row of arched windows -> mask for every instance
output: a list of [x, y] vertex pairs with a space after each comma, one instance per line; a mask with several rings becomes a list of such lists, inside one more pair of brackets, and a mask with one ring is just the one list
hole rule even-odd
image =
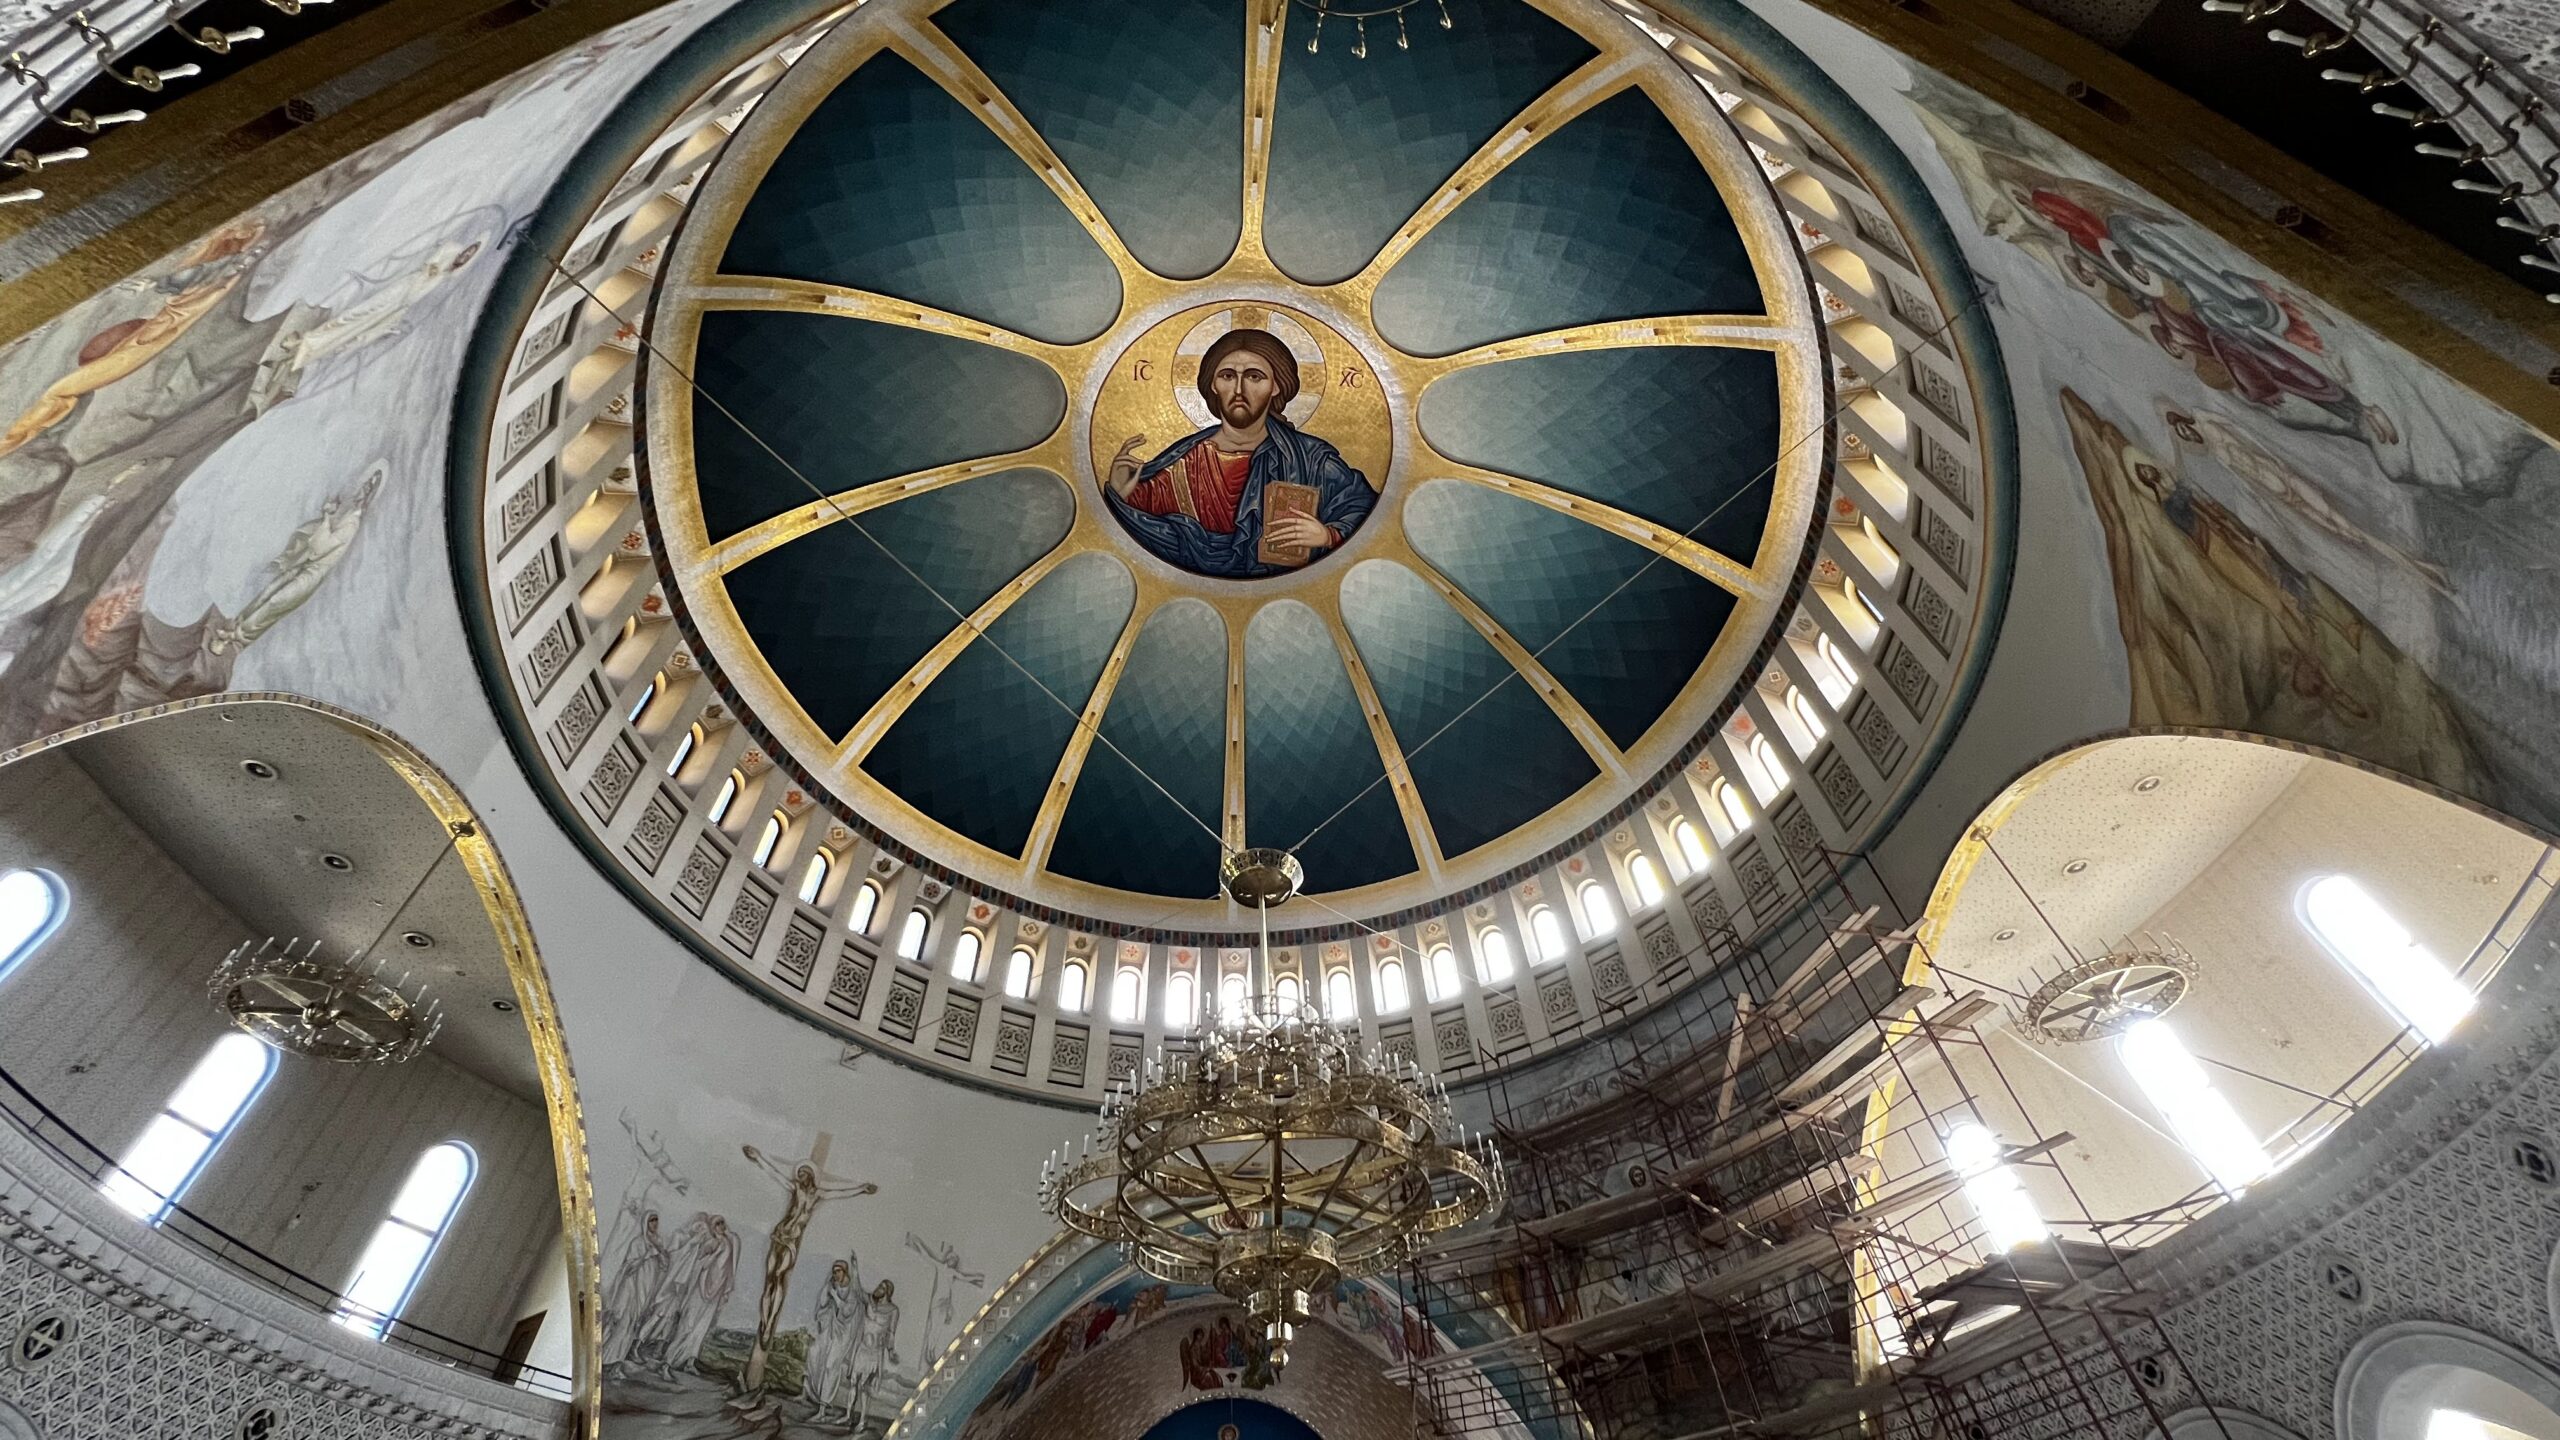
[[[104, 1196], [149, 1225], [162, 1223], [254, 1104], [277, 1069], [278, 1052], [250, 1035], [231, 1032], [211, 1045], [117, 1165], [99, 1181]], [[473, 1180], [477, 1160], [467, 1145], [453, 1140], [429, 1148], [418, 1160], [357, 1266], [335, 1309], [338, 1322], [378, 1338], [407, 1305]], [[0, 873], [0, 977], [4, 977], [56, 931], [68, 911], [68, 894], [55, 876], [21, 867]]]

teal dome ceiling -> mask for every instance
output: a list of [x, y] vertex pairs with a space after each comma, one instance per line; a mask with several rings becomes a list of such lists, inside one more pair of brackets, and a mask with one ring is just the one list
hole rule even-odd
[[1489, 0], [1413, 24], [1409, 49], [1375, 21], [1364, 60], [1348, 22], [1284, 0], [1166, 0], [1135, 25], [1059, 0], [871, 0], [753, 111], [700, 191], [663, 277], [649, 405], [652, 520], [684, 622], [730, 701], [796, 772], [910, 851], [1016, 898], [1125, 921], [1211, 895], [1222, 844], [1299, 848], [1314, 889], [1376, 907], [1420, 901], [1536, 861], [1649, 794], [1721, 717], [1794, 585], [1816, 511], [1828, 403], [1809, 291], [1765, 182], [1717, 109], [1646, 37], [1602, 6]]

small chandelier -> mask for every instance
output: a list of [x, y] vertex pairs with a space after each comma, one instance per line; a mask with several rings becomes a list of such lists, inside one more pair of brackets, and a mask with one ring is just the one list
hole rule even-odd
[[412, 990], [408, 973], [389, 977], [378, 949], [459, 840], [477, 833], [471, 821], [451, 823], [448, 840], [370, 944], [342, 960], [324, 956], [319, 940], [267, 938], [238, 945], [216, 968], [208, 981], [209, 996], [239, 1029], [284, 1052], [339, 1063], [403, 1064], [423, 1051], [440, 1031], [444, 1017], [440, 1001], [430, 1000], [423, 982]]
[[[1053, 1154], [1042, 1169], [1043, 1207], [1069, 1229], [1117, 1244], [1129, 1264], [1163, 1281], [1211, 1286], [1262, 1323], [1274, 1371], [1284, 1366], [1295, 1325], [1309, 1318], [1312, 1295], [1346, 1280], [1383, 1272], [1421, 1252], [1431, 1236], [1494, 1214], [1505, 1196], [1500, 1154], [1488, 1140], [1465, 1133], [1437, 1082], [1410, 1063], [1358, 1051], [1356, 1031], [1328, 1024], [1317, 1008], [1266, 994], [1223, 1009], [1188, 1048], [1153, 1057], [1134, 1080], [1113, 1086], [1097, 1126], [1076, 1155]], [[1283, 851], [1250, 849], [1228, 858], [1223, 879], [1230, 897], [1262, 912], [1267, 956], [1269, 909], [1296, 894], [1299, 865]]]

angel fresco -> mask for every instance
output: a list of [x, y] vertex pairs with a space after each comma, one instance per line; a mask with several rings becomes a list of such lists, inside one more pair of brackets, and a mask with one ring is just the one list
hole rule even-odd
[[1343, 544], [1374, 508], [1377, 492], [1331, 443], [1296, 428], [1281, 411], [1301, 393], [1300, 366], [1289, 345], [1267, 329], [1240, 326], [1217, 338], [1202, 355], [1196, 381], [1198, 393], [1218, 422], [1179, 439], [1142, 463], [1138, 457], [1147, 436], [1128, 436], [1107, 467], [1106, 495], [1121, 523], [1153, 554], [1195, 573], [1223, 578], [1254, 578], [1292, 570]]
[[2226, 507], [2187, 482], [2079, 395], [2067, 388], [2059, 395], [2077, 459], [2103, 526], [2131, 680], [2133, 725], [2230, 728], [2331, 749], [2460, 793], [2476, 793], [2481, 765], [2461, 717], [2426, 672], [2324, 580], [2299, 568]]

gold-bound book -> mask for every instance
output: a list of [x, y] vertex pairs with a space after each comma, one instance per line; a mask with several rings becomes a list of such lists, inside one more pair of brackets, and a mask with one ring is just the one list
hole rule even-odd
[[1257, 555], [1258, 560], [1265, 565], [1294, 567], [1306, 564], [1312, 554], [1308, 547], [1277, 542], [1271, 532], [1274, 524], [1286, 515], [1302, 515], [1312, 519], [1317, 518], [1321, 492], [1316, 486], [1274, 481], [1265, 485], [1262, 498], [1263, 529]]

